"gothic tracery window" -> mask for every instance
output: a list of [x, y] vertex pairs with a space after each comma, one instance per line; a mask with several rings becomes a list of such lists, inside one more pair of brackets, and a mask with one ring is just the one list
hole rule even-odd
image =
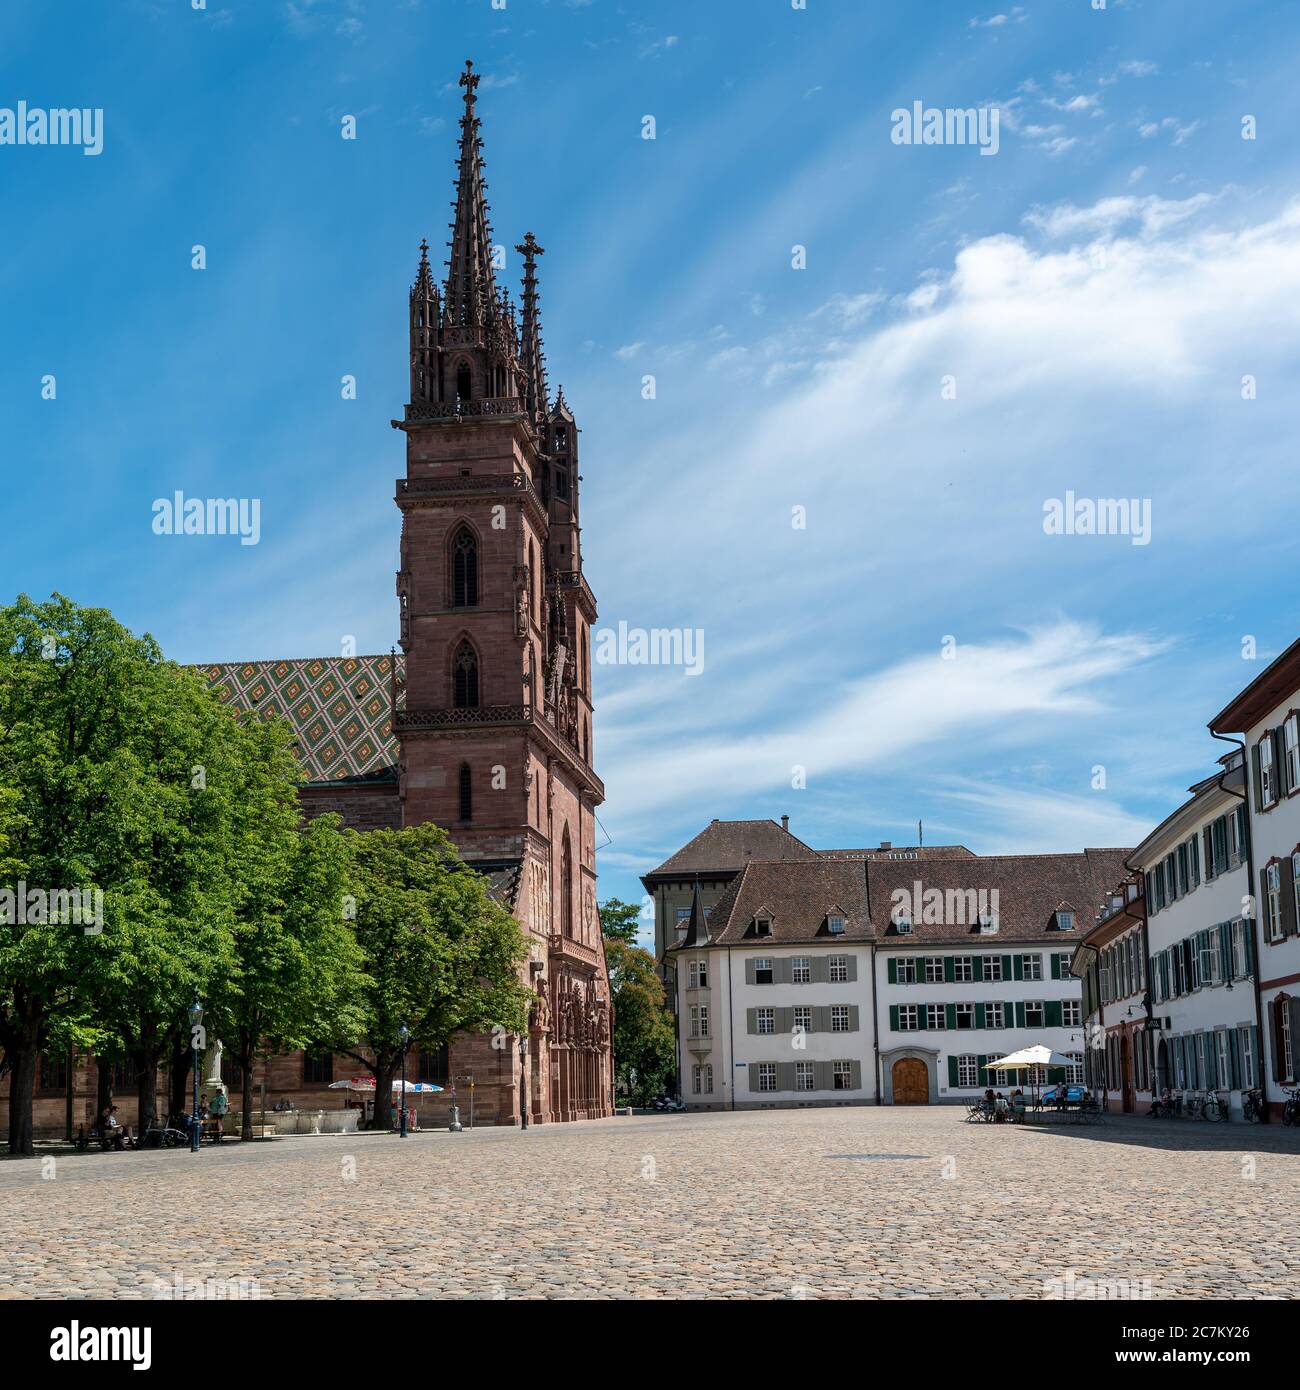
[[456, 382], [456, 395], [459, 400], [466, 401], [470, 399], [472, 394], [472, 384], [471, 371], [468, 364], [463, 362], [457, 367]]
[[569, 833], [566, 825], [562, 846], [561, 873], [561, 915], [562, 931], [565, 937], [573, 938], [574, 934], [572, 895], [572, 866]]
[[462, 526], [453, 537], [451, 549], [452, 573], [452, 607], [476, 606], [478, 602], [478, 564], [476, 540], [470, 528]]
[[466, 639], [458, 647], [453, 659], [453, 706], [459, 709], [479, 708], [479, 673], [477, 656], [470, 642]]

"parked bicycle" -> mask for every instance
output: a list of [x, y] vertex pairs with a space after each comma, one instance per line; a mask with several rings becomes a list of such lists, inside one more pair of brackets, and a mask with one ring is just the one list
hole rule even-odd
[[1198, 1091], [1190, 1094], [1185, 1101], [1185, 1113], [1189, 1119], [1201, 1118], [1204, 1106], [1204, 1095]]
[[1282, 1123], [1288, 1126], [1300, 1123], [1300, 1088], [1286, 1090], [1287, 1098], [1283, 1106], [1282, 1117]]
[[1210, 1091], [1206, 1095], [1202, 1105], [1201, 1118], [1210, 1122], [1227, 1122], [1229, 1118], [1229, 1099], [1226, 1092]]
[[1244, 1121], [1251, 1123], [1259, 1123], [1263, 1120], [1264, 1110], [1262, 1094], [1258, 1088], [1252, 1088], [1243, 1092], [1242, 1103], [1242, 1117]]

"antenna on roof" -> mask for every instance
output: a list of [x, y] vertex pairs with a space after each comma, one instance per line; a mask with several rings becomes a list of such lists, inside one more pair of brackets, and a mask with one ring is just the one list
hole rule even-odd
[[923, 830], [922, 821], [918, 818], [918, 847], [923, 847]]

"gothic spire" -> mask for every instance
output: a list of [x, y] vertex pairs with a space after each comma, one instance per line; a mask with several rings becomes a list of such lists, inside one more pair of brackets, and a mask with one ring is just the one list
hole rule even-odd
[[481, 154], [480, 122], [475, 112], [476, 89], [481, 79], [469, 59], [458, 83], [464, 90], [465, 111], [462, 117], [457, 189], [445, 300], [445, 322], [448, 327], [486, 328], [496, 316], [497, 298], [491, 259], [491, 236]]
[[542, 346], [536, 275], [536, 257], [545, 253], [530, 230], [521, 243], [514, 248], [524, 257], [521, 345], [520, 363], [524, 373], [525, 393], [525, 410], [536, 419], [545, 415], [548, 405], [548, 395]]
[[411, 289], [410, 296], [412, 300], [436, 302], [438, 298], [438, 290], [433, 283], [430, 265], [427, 254], [428, 250], [427, 240], [422, 240], [420, 247], [421, 254], [416, 277]]

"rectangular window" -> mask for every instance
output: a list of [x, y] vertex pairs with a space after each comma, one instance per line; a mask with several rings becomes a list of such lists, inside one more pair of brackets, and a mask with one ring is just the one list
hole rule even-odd
[[44, 1091], [66, 1091], [68, 1078], [68, 1059], [66, 1054], [54, 1055], [41, 1054], [39, 1061], [39, 1090]]
[[954, 958], [954, 979], [958, 982], [969, 982], [974, 980], [974, 965], [973, 958], [968, 956], [959, 956]]
[[693, 1090], [696, 1095], [711, 1093], [712, 1089], [712, 1064], [698, 1064], [693, 1067]]
[[806, 957], [795, 957], [792, 961], [792, 982], [798, 984], [811, 983], [811, 974], [810, 959]]
[[795, 1091], [811, 1091], [815, 1089], [815, 1081], [814, 1064], [810, 1062], [796, 1062], [795, 1067]]
[[1285, 721], [1283, 738], [1284, 746], [1285, 782], [1289, 791], [1300, 787], [1300, 713], [1292, 712]]
[[1238, 1028], [1238, 1036], [1242, 1067], [1242, 1075], [1243, 1085], [1249, 1088], [1258, 1085], [1253, 1045], [1253, 1030], [1249, 1027]]
[[985, 1027], [992, 1029], [1000, 1029], [1004, 1027], [1004, 1007], [1002, 1003], [985, 1003]]
[[708, 1006], [694, 1005], [690, 1007], [690, 1038], [707, 1038], [709, 1034]]
[[1285, 1005], [1277, 1011], [1281, 1021], [1282, 1045], [1283, 1062], [1285, 1075], [1278, 1080], [1294, 1080], [1293, 1040], [1291, 1034], [1290, 1018], [1291, 1012], [1290, 1007]]
[[1079, 1026], [1082, 1021], [1082, 1010], [1081, 1001], [1072, 999], [1062, 1000], [1062, 1026], [1073, 1027]]
[[768, 958], [756, 958], [754, 964], [754, 976], [755, 984], [762, 985], [769, 985], [773, 983], [773, 975], [772, 960]]
[[998, 955], [990, 955], [982, 957], [983, 969], [983, 977], [985, 981], [1001, 982], [1002, 978], [1002, 957]]
[[1259, 786], [1261, 806], [1265, 809], [1270, 807], [1277, 801], [1277, 789], [1276, 776], [1273, 759], [1274, 749], [1273, 732], [1270, 730], [1265, 732], [1256, 746], [1259, 772]]
[[1220, 1089], [1229, 1089], [1232, 1081], [1229, 1036], [1227, 1030], [1217, 1030], [1215, 1035], [1217, 1054], [1217, 1078]]
[[1267, 866], [1265, 871], [1266, 887], [1266, 908], [1269, 937], [1271, 941], [1281, 940], [1283, 933], [1283, 925], [1280, 872], [1280, 865], [1275, 863]]
[[831, 956], [828, 963], [828, 978], [831, 983], [843, 983], [848, 981], [848, 958], [843, 956]]
[[1300, 850], [1292, 855], [1292, 862], [1294, 901], [1297, 922], [1300, 923]]
[[968, 1088], [978, 1086], [978, 1061], [975, 1055], [960, 1055], [957, 1060], [957, 1087]]
[[946, 1028], [946, 1007], [942, 1004], [931, 1004], [926, 1006], [927, 1028], [933, 1030]]
[[775, 1033], [775, 1010], [771, 1007], [759, 1007], [756, 1011], [756, 1025], [757, 1033], [761, 1035], [771, 1035]]
[[955, 1007], [955, 1022], [957, 1028], [975, 1028], [975, 1005], [971, 1003], [958, 1003]]
[[[305, 1052], [303, 1058], [303, 1085], [330, 1085], [333, 1081], [333, 1055], [329, 1053]], [[420, 1080], [426, 1079], [420, 1076]]]
[[1023, 979], [1027, 981], [1041, 981], [1043, 977], [1042, 972], [1042, 957], [1038, 954], [1027, 954], [1022, 956]]
[[1247, 942], [1244, 921], [1235, 921], [1230, 924], [1231, 952], [1231, 965], [1233, 978], [1243, 978], [1248, 972], [1246, 950]]
[[1064, 1054], [1071, 1059], [1071, 1065], [1065, 1069], [1067, 1084], [1084, 1084], [1084, 1061], [1082, 1053], [1068, 1053]]
[[1199, 977], [1203, 985], [1216, 985], [1220, 983], [1219, 928], [1215, 927], [1199, 934]]
[[914, 1031], [918, 1029], [917, 1012], [917, 1005], [906, 1005], [898, 1007], [899, 1031]]
[[805, 1033], [812, 1032], [812, 1006], [794, 1006], [793, 1011], [792, 1026], [795, 1031], [801, 1031]]
[[1040, 1028], [1045, 1026], [1045, 1007], [1043, 1001], [1026, 1001], [1025, 1006], [1026, 1028]]
[[758, 1091], [763, 1092], [776, 1092], [776, 1063], [758, 1063]]
[[896, 959], [896, 981], [901, 984], [916, 984], [917, 978], [916, 960], [912, 957], [901, 956]]
[[925, 979], [927, 983], [942, 983], [944, 978], [943, 969], [943, 959], [939, 957], [927, 957], [925, 961]]
[[691, 960], [689, 982], [690, 988], [708, 988], [707, 961], [703, 959]]
[[1180, 894], [1185, 895], [1190, 891], [1189, 864], [1187, 843], [1178, 846], [1177, 855], [1178, 885]]
[[1187, 842], [1189, 854], [1191, 884], [1192, 888], [1199, 886], [1200, 880], [1200, 857], [1199, 853], [1200, 839], [1199, 835], [1193, 835]]
[[846, 1005], [833, 1005], [831, 1009], [831, 1032], [850, 1032], [850, 1007]]
[[1057, 953], [1059, 978], [1063, 979], [1067, 979], [1071, 978], [1071, 974], [1070, 965], [1072, 957], [1072, 953], [1067, 952]]
[[847, 1060], [840, 1060], [832, 1063], [832, 1072], [833, 1090], [852, 1090], [852, 1062]]

